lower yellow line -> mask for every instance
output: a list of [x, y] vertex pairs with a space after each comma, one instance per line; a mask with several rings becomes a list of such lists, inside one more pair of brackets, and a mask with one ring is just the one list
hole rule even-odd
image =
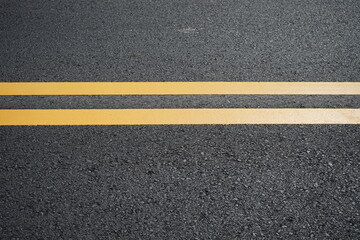
[[26, 110], [0, 110], [0, 126], [30, 125], [162, 125], [205, 124], [360, 124], [360, 109], [62, 109], [64, 110], [56, 109], [30, 109]]
[[0, 82], [0, 95], [178, 95], [211, 94], [246, 94], [250, 95], [254, 94], [291, 95], [360, 95], [360, 82]]

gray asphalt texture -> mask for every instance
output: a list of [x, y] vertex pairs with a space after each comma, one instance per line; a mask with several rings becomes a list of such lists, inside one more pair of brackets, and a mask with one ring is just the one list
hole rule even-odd
[[[360, 127], [355, 125], [185, 125], [181, 126], [76, 126], [0, 127], [0, 239], [358, 239], [360, 235], [359, 175], [360, 171]], [[189, 0], [78, 1], [0, 0], [0, 82], [71, 81], [331, 81], [360, 82], [360, 0], [305, 0], [301, 1], [261, 0], [243, 1]], [[324, 108], [360, 108], [360, 96], [218, 96], [0, 96], [0, 109], [55, 108]]]
[[14, 0], [1, 0], [1, 76], [2, 81], [359, 81], [360, 69], [360, 4], [358, 0], [231, 0], [227, 1], [211, 0], [134, 0], [130, 1], [64, 0], [53, 1], [43, 0], [24, 1]]

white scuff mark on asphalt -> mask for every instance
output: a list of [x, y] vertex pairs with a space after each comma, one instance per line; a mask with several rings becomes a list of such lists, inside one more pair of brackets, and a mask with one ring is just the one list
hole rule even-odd
[[187, 28], [185, 28], [178, 30], [180, 32], [189, 34], [190, 33], [198, 33], [197, 29], [189, 27]]

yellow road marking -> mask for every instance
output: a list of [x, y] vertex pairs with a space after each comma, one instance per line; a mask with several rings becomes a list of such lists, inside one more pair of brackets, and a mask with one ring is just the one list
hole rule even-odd
[[6, 82], [0, 82], [0, 95], [182, 95], [215, 94], [244, 94], [251, 95], [255, 94], [290, 95], [360, 95], [360, 82], [14, 82], [10, 83]]
[[4, 126], [17, 125], [162, 125], [205, 124], [360, 124], [360, 109], [287, 109], [282, 109], [65, 109], [39, 109], [17, 110], [0, 110], [0, 125]]

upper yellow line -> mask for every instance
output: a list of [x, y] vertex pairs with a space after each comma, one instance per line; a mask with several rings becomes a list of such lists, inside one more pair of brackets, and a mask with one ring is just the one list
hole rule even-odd
[[0, 82], [0, 95], [209, 95], [218, 94], [265, 95], [360, 95], [360, 82]]

